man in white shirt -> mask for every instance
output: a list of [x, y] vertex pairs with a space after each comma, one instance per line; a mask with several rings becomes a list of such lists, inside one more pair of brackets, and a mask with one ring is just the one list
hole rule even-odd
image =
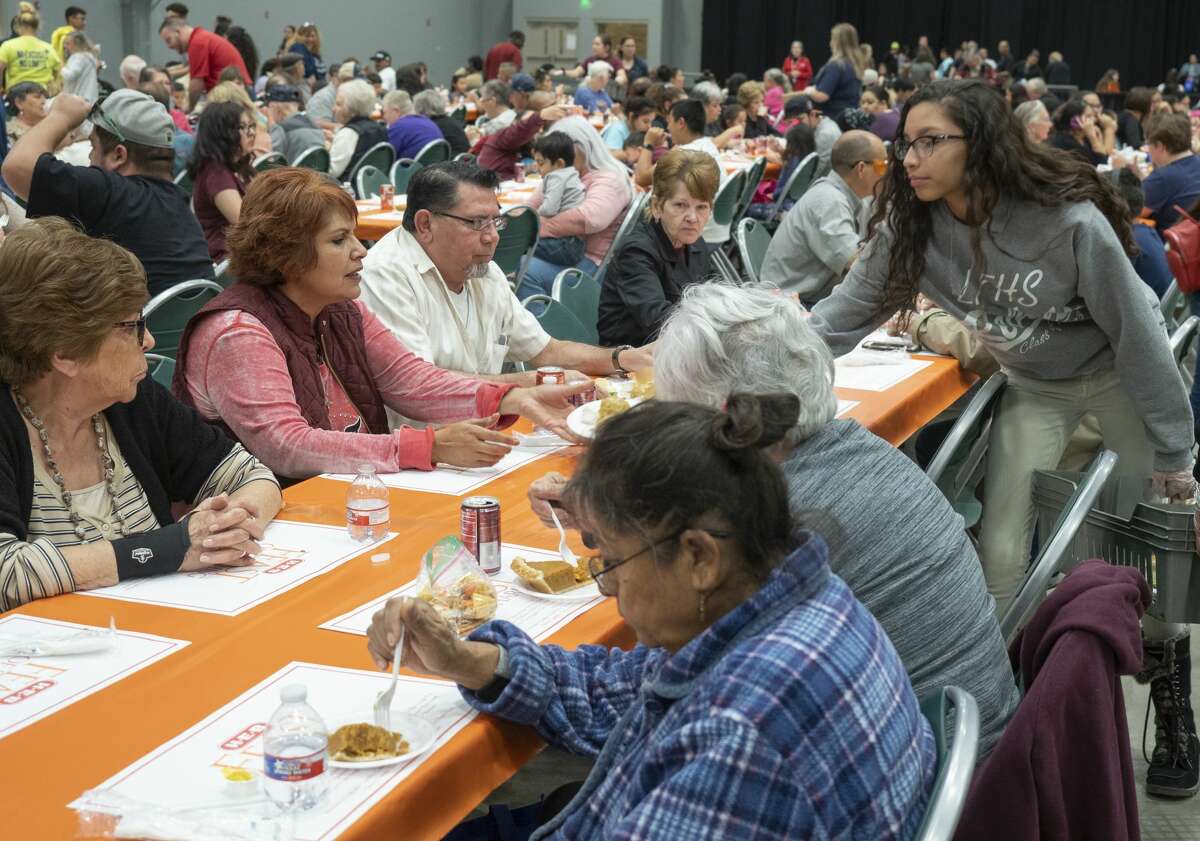
[[491, 261], [500, 238], [496, 226], [499, 210], [496, 194], [499, 179], [493, 172], [466, 161], [437, 164], [420, 169], [408, 184], [404, 222], [369, 250], [361, 273], [362, 301], [410, 350], [439, 367], [495, 381], [509, 381], [532, 384], [536, 373], [500, 374], [505, 361], [524, 362], [531, 368], [550, 365], [594, 375], [637, 370], [653, 365], [649, 351], [627, 347], [603, 348], [551, 338], [517, 299], [500, 268]]
[[389, 53], [380, 49], [370, 57], [374, 65], [375, 71], [380, 77], [384, 91], [392, 91], [396, 90], [396, 70], [391, 66], [392, 61]]

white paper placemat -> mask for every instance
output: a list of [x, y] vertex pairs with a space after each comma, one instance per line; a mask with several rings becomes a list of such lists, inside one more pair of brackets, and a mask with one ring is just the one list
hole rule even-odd
[[[536, 641], [543, 640], [577, 617], [603, 602], [605, 597], [560, 600], [550, 600], [527, 594], [509, 567], [513, 558], [519, 555], [530, 561], [561, 560], [556, 553], [513, 544], [501, 544], [501, 572], [488, 578], [497, 589], [498, 601], [496, 619], [504, 619], [516, 625]], [[416, 596], [416, 582], [409, 582], [361, 606], [321, 624], [321, 628], [366, 636], [373, 615], [391, 598], [398, 595]]]
[[[513, 447], [501, 460], [491, 467], [483, 468], [463, 468], [442, 466], [430, 471], [408, 470], [397, 473], [379, 474], [379, 478], [387, 486], [399, 489], [459, 496], [470, 494], [496, 479], [561, 448], [531, 447]], [[352, 474], [323, 474], [324, 478], [350, 483], [357, 477]]]
[[[187, 646], [190, 642], [117, 629], [117, 645], [107, 650], [82, 654], [42, 657], [0, 657], [0, 739], [62, 709]], [[16, 614], [0, 617], [0, 638], [5, 640], [54, 639], [70, 636], [92, 627], [87, 625]]]
[[267, 528], [260, 554], [251, 566], [218, 568], [124, 581], [110, 587], [87, 591], [86, 595], [229, 615], [237, 615], [339, 566], [357, 555], [373, 550], [379, 543], [361, 544], [351, 541], [345, 527], [341, 527], [275, 520]]

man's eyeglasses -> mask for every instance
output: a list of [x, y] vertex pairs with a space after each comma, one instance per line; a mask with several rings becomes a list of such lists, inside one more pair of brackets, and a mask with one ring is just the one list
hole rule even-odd
[[915, 151], [918, 160], [924, 160], [930, 157], [938, 145], [951, 140], [966, 140], [964, 135], [939, 134], [919, 137], [911, 141], [900, 139], [896, 140], [892, 148], [893, 156], [899, 161], [904, 161], [910, 148]]
[[[608, 596], [615, 595], [615, 591], [610, 588], [611, 582], [608, 578], [609, 573], [639, 556], [681, 536], [684, 532], [695, 527], [687, 526], [674, 533], [644, 547], [622, 559], [606, 563], [601, 557], [597, 556], [588, 559], [588, 568], [601, 594]], [[712, 529], [698, 529], [705, 532], [717, 539], [723, 539], [731, 537], [731, 533]]]
[[94, 104], [89, 113], [88, 118], [93, 124], [98, 125], [104, 130], [115, 137], [119, 143], [125, 143], [126, 139], [123, 133], [111, 119], [104, 112], [101, 107], [103, 100], [99, 100]]
[[490, 227], [494, 227], [496, 231], [503, 231], [507, 226], [509, 222], [509, 218], [503, 215], [499, 215], [492, 217], [470, 218], [463, 217], [448, 213], [436, 211], [430, 211], [435, 215], [451, 218], [461, 222], [477, 232], [482, 232], [486, 230]]
[[113, 323], [113, 327], [126, 330], [134, 330], [139, 347], [143, 346], [146, 332], [146, 319], [143, 317], [135, 320], [123, 321]]

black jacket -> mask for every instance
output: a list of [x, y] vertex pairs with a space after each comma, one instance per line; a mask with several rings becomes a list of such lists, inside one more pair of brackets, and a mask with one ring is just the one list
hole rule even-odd
[[[174, 522], [170, 506], [175, 502], [192, 501], [212, 473], [233, 448], [233, 442], [203, 420], [199, 414], [176, 401], [169, 392], [147, 376], [139, 386], [135, 399], [127, 404], [115, 404], [104, 412], [122, 455], [145, 492], [152, 510], [160, 525], [165, 526]], [[22, 541], [27, 540], [27, 529], [32, 510], [34, 470], [27, 429], [12, 398], [10, 385], [0, 382], [0, 531], [12, 534]]]
[[678, 252], [674, 249], [660, 223], [641, 219], [634, 226], [607, 268], [603, 280], [599, 304], [598, 329], [601, 344], [607, 346], [627, 344], [637, 347], [654, 340], [671, 309], [678, 301], [685, 287], [707, 279], [710, 257], [702, 239]]
[[439, 128], [450, 147], [452, 157], [469, 151], [471, 145], [462, 125], [448, 115], [444, 115], [430, 118]]

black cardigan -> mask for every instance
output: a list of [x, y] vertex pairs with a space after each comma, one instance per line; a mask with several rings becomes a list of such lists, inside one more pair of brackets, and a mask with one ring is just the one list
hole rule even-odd
[[[147, 376], [139, 385], [136, 397], [130, 403], [114, 405], [103, 411], [122, 454], [135, 477], [145, 491], [152, 511], [162, 527], [173, 523], [172, 502], [192, 501], [212, 473], [235, 445], [214, 427], [207, 424], [197, 412], [182, 405], [163, 387]], [[32, 509], [34, 474], [31, 448], [26, 427], [13, 401], [10, 385], [0, 382], [0, 532], [8, 532], [25, 542]]]

